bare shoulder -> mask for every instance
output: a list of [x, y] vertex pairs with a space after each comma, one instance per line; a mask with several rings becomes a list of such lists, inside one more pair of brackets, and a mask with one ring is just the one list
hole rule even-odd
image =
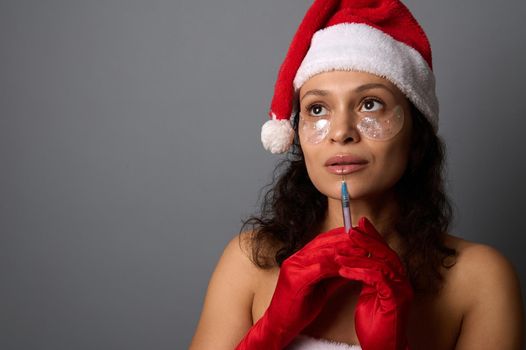
[[456, 263], [446, 274], [448, 289], [455, 291], [454, 294], [462, 308], [462, 325], [456, 349], [492, 348], [521, 349], [523, 340], [524, 317], [519, 278], [513, 265], [503, 254], [493, 247], [448, 235], [444, 243], [457, 251]]
[[242, 293], [251, 296], [254, 292], [254, 287], [258, 277], [254, 275], [259, 271], [256, 265], [252, 262], [251, 255], [251, 232], [242, 232], [231, 239], [226, 245], [218, 262], [211, 278], [210, 283], [225, 285], [238, 289], [238, 293]]
[[447, 235], [445, 242], [447, 246], [454, 248], [457, 252], [456, 262], [453, 269], [451, 269], [451, 278], [456, 279], [458, 283], [463, 283], [473, 287], [477, 286], [489, 288], [495, 288], [501, 286], [514, 286], [519, 287], [519, 281], [518, 276], [514, 267], [510, 260], [495, 248], [489, 245], [473, 242], [451, 235]]
[[228, 267], [238, 270], [241, 274], [241, 277], [250, 280], [254, 279], [254, 273], [259, 271], [259, 269], [254, 263], [252, 259], [252, 232], [246, 231], [237, 235], [231, 239], [225, 248], [221, 259], [224, 260]]
[[200, 319], [190, 347], [191, 350], [204, 349], [233, 349], [252, 325], [252, 305], [259, 268], [253, 263], [250, 257], [251, 241], [251, 233], [243, 232], [230, 240], [226, 245], [210, 279]]

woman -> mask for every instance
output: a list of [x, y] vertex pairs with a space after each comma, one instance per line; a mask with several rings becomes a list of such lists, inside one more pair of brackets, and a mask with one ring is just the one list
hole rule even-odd
[[[438, 113], [429, 43], [423, 31], [406, 7], [398, 1], [319, 1], [313, 3], [301, 24], [280, 70], [270, 114], [272, 119], [263, 126], [262, 139], [264, 146], [273, 153], [290, 151], [284, 170], [267, 196], [260, 214], [247, 222], [253, 228], [228, 243], [211, 279], [200, 321], [190, 349], [326, 349], [521, 349], [524, 324], [519, 283], [512, 265], [493, 248], [461, 239], [447, 233], [452, 213], [442, 184], [443, 148], [437, 133]], [[348, 185], [353, 226], [350, 231], [342, 227], [341, 181]]]

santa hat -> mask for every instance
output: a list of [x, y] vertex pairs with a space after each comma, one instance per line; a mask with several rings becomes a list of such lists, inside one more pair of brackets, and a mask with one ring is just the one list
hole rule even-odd
[[279, 71], [269, 114], [270, 118], [262, 127], [261, 138], [264, 148], [273, 153], [283, 153], [289, 149], [294, 137], [290, 118], [297, 112], [297, 94], [301, 86], [311, 77], [319, 73], [335, 70], [350, 70], [371, 73], [387, 79], [397, 86], [400, 90], [430, 122], [436, 131], [438, 127], [438, 102], [436, 96], [430, 44], [423, 30], [406, 6], [398, 0], [315, 0], [308, 10], [295, 35]]

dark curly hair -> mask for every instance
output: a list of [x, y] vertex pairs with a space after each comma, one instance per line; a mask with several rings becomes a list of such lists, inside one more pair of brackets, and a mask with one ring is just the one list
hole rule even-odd
[[[395, 228], [401, 237], [404, 247], [401, 259], [405, 266], [414, 289], [418, 293], [437, 293], [442, 284], [443, 278], [440, 268], [449, 268], [454, 265], [457, 252], [445, 245], [444, 239], [453, 217], [452, 207], [444, 189], [443, 177], [445, 158], [445, 145], [426, 118], [411, 103], [411, 114], [413, 121], [411, 152], [407, 168], [395, 187], [396, 198], [399, 206], [399, 216], [395, 222]], [[293, 123], [295, 134], [293, 145], [286, 158], [281, 161], [274, 171], [272, 182], [264, 188], [266, 192], [261, 203], [260, 212], [244, 221], [241, 231], [249, 230], [250, 252], [251, 261], [259, 267], [266, 269], [282, 264], [285, 259], [300, 249], [317, 235], [326, 214], [328, 202], [327, 198], [314, 187], [308, 175], [297, 132], [299, 116], [295, 115]]]

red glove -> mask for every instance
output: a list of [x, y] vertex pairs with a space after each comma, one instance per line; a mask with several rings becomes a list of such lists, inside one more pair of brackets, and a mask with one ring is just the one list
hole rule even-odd
[[265, 350], [282, 349], [288, 344], [318, 315], [328, 299], [338, 288], [349, 281], [339, 275], [340, 266], [335, 262], [335, 247], [343, 242], [348, 246], [349, 238], [343, 228], [338, 228], [319, 235], [297, 252], [286, 259], [281, 267], [275, 291], [268, 308], [260, 320], [250, 328], [248, 332], [235, 349]]
[[[394, 350], [409, 349], [406, 336], [406, 326], [409, 307], [413, 296], [412, 288], [397, 254], [386, 243], [374, 227], [366, 218], [362, 216], [357, 227], [352, 228], [350, 236], [352, 250], [338, 245], [336, 261], [341, 265], [340, 274], [348, 279], [360, 281], [363, 283], [355, 311], [355, 328], [362, 350]], [[356, 254], [360, 247], [367, 253]]]

